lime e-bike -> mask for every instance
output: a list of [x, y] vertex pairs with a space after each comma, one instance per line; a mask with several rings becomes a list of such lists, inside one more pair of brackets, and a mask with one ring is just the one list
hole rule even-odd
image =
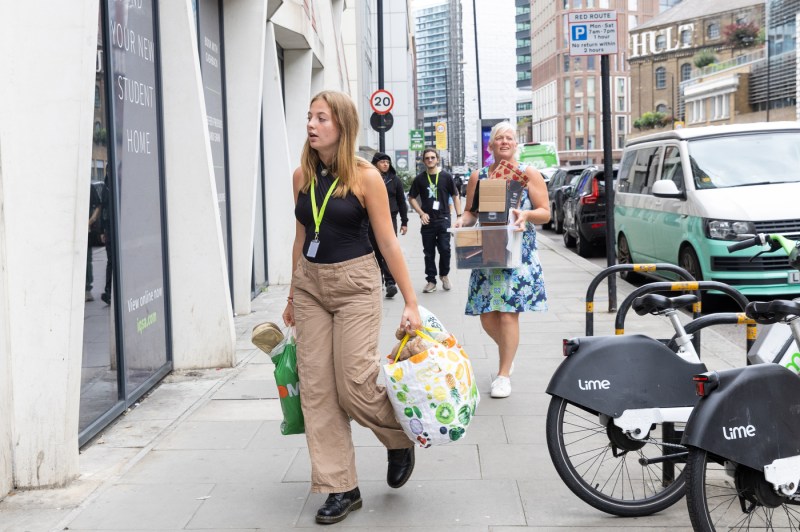
[[[753, 365], [746, 367], [702, 374], [694, 377], [700, 399], [687, 422], [682, 440], [688, 451], [686, 470], [687, 503], [692, 525], [696, 531], [735, 530], [800, 530], [800, 377], [787, 363]], [[776, 300], [769, 302], [752, 302], [746, 309], [747, 315], [760, 323], [782, 323], [788, 325], [796, 343], [800, 335], [800, 300]], [[800, 270], [800, 242], [793, 242], [779, 235], [758, 235], [728, 247], [732, 250], [768, 244], [771, 250], [783, 249], [788, 256], [791, 267]], [[800, 358], [800, 354], [788, 353], [788, 358]]]

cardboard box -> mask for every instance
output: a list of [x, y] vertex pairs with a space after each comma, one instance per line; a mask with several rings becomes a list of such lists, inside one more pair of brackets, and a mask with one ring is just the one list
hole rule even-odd
[[478, 214], [479, 222], [484, 223], [508, 223], [508, 213], [511, 208], [519, 208], [524, 190], [524, 187], [521, 182], [511, 180], [495, 179], [484, 179], [479, 182], [479, 190], [480, 190]]
[[481, 246], [482, 244], [481, 231], [474, 229], [455, 232], [455, 242], [456, 248], [461, 247]]
[[522, 265], [522, 234], [503, 224], [498, 226], [485, 226], [462, 228], [452, 228], [448, 230], [455, 234], [455, 245], [456, 269], [495, 268], [514, 268]]

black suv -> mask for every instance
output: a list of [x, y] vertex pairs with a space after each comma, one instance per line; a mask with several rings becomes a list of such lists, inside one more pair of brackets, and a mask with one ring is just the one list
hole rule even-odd
[[[580, 256], [587, 257], [591, 255], [593, 248], [605, 242], [606, 222], [606, 201], [604, 172], [602, 167], [592, 166], [583, 171], [574, 187], [567, 187], [564, 191], [565, 199], [563, 208], [564, 224], [564, 243], [568, 248], [577, 247], [577, 251]], [[613, 165], [613, 179], [617, 178], [618, 165]]]
[[563, 205], [565, 197], [564, 192], [565, 188], [575, 184], [576, 180], [587, 167], [586, 165], [579, 165], [559, 168], [547, 183], [548, 194], [551, 213], [551, 220], [544, 228], [551, 227], [557, 234], [563, 233], [564, 221]]

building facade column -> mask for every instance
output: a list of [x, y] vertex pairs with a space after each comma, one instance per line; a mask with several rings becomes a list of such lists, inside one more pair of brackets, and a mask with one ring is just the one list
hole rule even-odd
[[0, 86], [0, 281], [2, 292], [0, 323], [0, 498], [13, 488], [61, 487], [78, 474], [78, 425], [80, 393], [92, 137], [97, 42], [98, 0], [78, 0], [68, 3], [6, 2], [0, 10], [0, 47], [8, 52], [0, 55], [0, 69], [5, 81]]

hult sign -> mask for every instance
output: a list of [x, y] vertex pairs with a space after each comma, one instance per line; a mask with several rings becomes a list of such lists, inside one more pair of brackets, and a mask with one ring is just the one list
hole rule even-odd
[[[651, 55], [655, 55], [693, 47], [694, 39], [694, 23], [687, 23], [676, 26], [678, 27], [673, 26], [654, 31], [635, 33], [630, 34], [630, 59]], [[683, 38], [686, 34], [691, 38]], [[659, 39], [660, 36], [664, 36], [664, 39]]]

